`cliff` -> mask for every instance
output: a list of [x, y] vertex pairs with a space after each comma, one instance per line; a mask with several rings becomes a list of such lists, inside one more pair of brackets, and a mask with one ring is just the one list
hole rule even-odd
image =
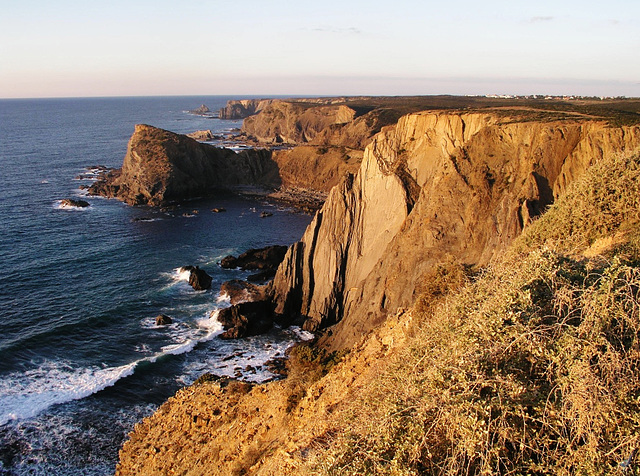
[[309, 142], [319, 133], [331, 125], [348, 123], [353, 120], [356, 112], [352, 109], [345, 105], [311, 105], [301, 102], [273, 101], [261, 110], [260, 114], [248, 117], [243, 122], [242, 131], [249, 136], [265, 143], [280, 143], [293, 144]]
[[268, 187], [278, 187], [280, 183], [277, 165], [272, 161], [270, 152], [263, 150], [253, 150], [236, 153], [231, 150], [200, 143], [189, 137], [146, 125], [136, 125], [135, 130], [129, 142], [122, 168], [107, 175], [92, 185], [89, 190], [90, 194], [117, 198], [133, 205], [147, 204], [153, 206], [176, 200], [205, 195], [216, 189], [227, 189], [236, 185], [258, 185]]
[[[636, 402], [638, 393], [640, 281], [640, 158], [629, 156], [640, 147], [640, 126], [610, 127], [600, 120], [570, 118], [536, 121], [514, 110], [479, 113], [433, 112], [407, 115], [394, 127], [385, 128], [365, 150], [361, 168], [334, 188], [300, 242], [289, 249], [272, 288], [284, 311], [303, 314], [309, 328], [323, 328], [337, 321], [322, 339], [327, 349], [350, 346], [350, 353], [342, 359], [317, 347], [296, 349], [290, 353], [287, 379], [257, 386], [239, 382], [203, 381], [181, 391], [136, 428], [121, 451], [117, 474], [346, 474], [543, 474], [604, 473], [635, 456], [640, 417]], [[490, 263], [480, 275], [469, 269]]]
[[323, 344], [333, 349], [348, 348], [361, 336], [401, 308], [409, 306], [436, 265], [451, 256], [471, 267], [484, 266], [514, 239], [532, 219], [544, 211], [586, 168], [606, 155], [640, 147], [640, 126], [614, 128], [601, 121], [569, 119], [533, 122], [517, 111], [495, 113], [462, 113], [430, 112], [411, 114], [402, 118], [396, 126], [384, 129], [366, 149], [359, 173], [348, 177], [335, 187], [299, 242], [291, 247], [272, 284], [272, 294], [279, 313], [303, 317], [305, 329], [315, 331], [332, 327]]
[[249, 99], [245, 100], [232, 100], [228, 101], [225, 107], [219, 110], [219, 118], [222, 119], [233, 120], [246, 118], [259, 112], [275, 100], [270, 99]]
[[[348, 173], [355, 173], [359, 168], [364, 149], [384, 126], [395, 124], [401, 115], [401, 109], [378, 107], [361, 98], [344, 99], [336, 98], [331, 101], [327, 99], [281, 100], [274, 100], [255, 115], [244, 122], [242, 133], [267, 146], [283, 143], [296, 146], [273, 151], [273, 160], [278, 163], [283, 187], [287, 187], [328, 192]], [[365, 102], [366, 107], [355, 101]], [[351, 102], [355, 104], [354, 108], [350, 107]]]

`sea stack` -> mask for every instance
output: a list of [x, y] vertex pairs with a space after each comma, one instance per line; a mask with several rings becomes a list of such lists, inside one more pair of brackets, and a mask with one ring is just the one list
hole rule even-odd
[[249, 150], [236, 153], [231, 150], [200, 143], [186, 136], [147, 125], [140, 124], [135, 126], [135, 130], [129, 142], [122, 168], [106, 174], [89, 188], [89, 194], [117, 198], [129, 204], [140, 205], [160, 206], [173, 201], [208, 195], [217, 190], [230, 189], [238, 185], [254, 185], [272, 188], [280, 185], [277, 165], [271, 160], [271, 152], [264, 150]]

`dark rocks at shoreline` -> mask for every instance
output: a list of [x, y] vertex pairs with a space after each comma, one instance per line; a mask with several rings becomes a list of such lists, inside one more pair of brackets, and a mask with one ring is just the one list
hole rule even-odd
[[155, 320], [156, 326], [164, 326], [172, 324], [173, 320], [169, 316], [162, 314], [161, 314], [157, 316]]
[[269, 217], [273, 216], [273, 213], [265, 211], [263, 211], [262, 213], [261, 211], [260, 217], [263, 218]]
[[189, 282], [193, 289], [197, 291], [206, 290], [211, 288], [212, 278], [208, 273], [197, 266], [185, 266], [180, 268], [180, 272], [190, 271]]
[[89, 202], [83, 200], [69, 199], [65, 199], [60, 202], [61, 207], [66, 207], [85, 208], [90, 206]]
[[273, 305], [270, 301], [262, 300], [264, 301], [243, 302], [221, 310], [218, 312], [217, 319], [223, 326], [225, 330], [220, 336], [223, 339], [234, 339], [252, 336], [262, 334], [270, 330], [273, 325]]
[[275, 271], [283, 260], [288, 248], [281, 245], [274, 245], [259, 249], [251, 249], [236, 257], [230, 255], [222, 259], [220, 263], [221, 267], [228, 269], [239, 268], [243, 270], [259, 270], [266, 271], [271, 270]]
[[253, 283], [264, 283], [272, 279], [275, 275], [277, 267], [274, 269], [266, 269], [254, 274], [252, 274], [247, 277], [247, 281]]
[[232, 305], [250, 301], [257, 301], [265, 299], [265, 292], [264, 287], [260, 286], [241, 280], [230, 280], [225, 282], [221, 285], [220, 294], [228, 296]]

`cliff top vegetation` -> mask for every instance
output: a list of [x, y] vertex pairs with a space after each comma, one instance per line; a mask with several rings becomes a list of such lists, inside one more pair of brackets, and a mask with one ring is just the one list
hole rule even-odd
[[477, 278], [470, 277], [454, 262], [442, 264], [430, 287], [414, 308], [413, 329], [407, 344], [375, 379], [334, 417], [330, 430], [316, 440], [307, 470], [327, 474], [606, 474], [631, 468], [640, 443], [640, 208], [640, 157], [610, 158], [596, 165], [541, 217], [531, 225], [512, 247]]
[[[361, 97], [336, 98], [331, 101], [331, 105], [347, 105], [356, 111], [356, 118], [376, 109], [384, 110], [385, 123], [393, 124], [402, 116], [409, 113], [428, 110], [453, 110], [480, 111], [488, 109], [501, 110], [520, 110], [520, 116], [529, 120], [553, 120], [565, 117], [572, 118], [581, 117], [591, 119], [603, 119], [615, 126], [640, 124], [640, 98], [581, 98], [567, 99], [563, 98], [525, 97], [500, 98], [481, 96], [456, 96], [442, 95], [436, 96]], [[319, 105], [317, 100], [293, 99], [287, 100], [302, 106], [315, 107]]]

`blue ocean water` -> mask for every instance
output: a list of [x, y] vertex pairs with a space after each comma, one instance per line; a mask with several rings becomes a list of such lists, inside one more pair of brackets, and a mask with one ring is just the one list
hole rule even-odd
[[[221, 269], [217, 263], [222, 257], [252, 248], [297, 241], [312, 217], [256, 199], [227, 195], [189, 202], [167, 212], [122, 204], [115, 200], [84, 196], [80, 186], [90, 182], [77, 178], [90, 165], [120, 166], [135, 123], [144, 123], [181, 133], [204, 129], [224, 133], [240, 126], [240, 121], [225, 121], [188, 114], [202, 103], [215, 111], [231, 97], [202, 97], [0, 100], [0, 371], [0, 475], [113, 475], [119, 447], [133, 426], [178, 389], [208, 372], [260, 381], [272, 377], [261, 365], [267, 359], [280, 354], [300, 336], [295, 329], [274, 331], [271, 335], [226, 342], [215, 337], [221, 328], [209, 315], [226, 304], [217, 291], [224, 280], [246, 277], [245, 271]], [[177, 271], [183, 265], [199, 265], [215, 278], [211, 291], [195, 292]], [[81, 197], [91, 203], [88, 209], [61, 208], [60, 199]], [[155, 327], [155, 316], [161, 313], [171, 316], [175, 322], [167, 327]], [[227, 213], [211, 213], [212, 207], [225, 207]], [[274, 214], [265, 220], [259, 216], [266, 209]]]

